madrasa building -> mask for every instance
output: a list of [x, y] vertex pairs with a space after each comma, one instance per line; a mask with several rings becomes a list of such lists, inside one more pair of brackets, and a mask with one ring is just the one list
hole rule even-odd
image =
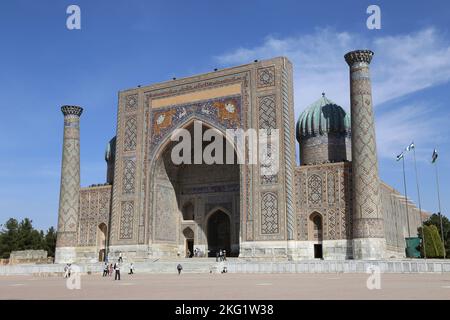
[[[250, 259], [290, 260], [311, 259], [385, 259], [405, 256], [405, 237], [416, 235], [422, 220], [419, 209], [379, 178], [369, 66], [374, 53], [368, 50], [357, 50], [346, 54], [345, 59], [350, 71], [350, 114], [324, 95], [303, 111], [296, 124], [294, 117], [293, 84], [293, 70], [291, 62], [284, 56], [190, 77], [119, 91], [116, 135], [108, 144], [105, 158], [107, 163], [106, 183], [80, 188], [80, 119], [83, 109], [77, 106], [63, 106], [64, 126], [62, 165], [55, 263], [109, 261], [120, 256], [130, 261], [144, 261], [149, 259], [179, 257], [195, 251], [214, 257], [218, 250], [226, 250], [228, 256]], [[193, 133], [196, 123], [201, 123], [200, 132], [212, 128], [225, 135], [227, 129], [278, 130], [278, 171], [266, 173], [262, 164], [174, 163], [170, 157], [175, 144], [170, 137], [174, 131], [181, 128]], [[301, 162], [296, 164], [296, 148]], [[207, 143], [203, 142], [200, 148], [208, 148]], [[244, 153], [250, 152], [246, 144]]]

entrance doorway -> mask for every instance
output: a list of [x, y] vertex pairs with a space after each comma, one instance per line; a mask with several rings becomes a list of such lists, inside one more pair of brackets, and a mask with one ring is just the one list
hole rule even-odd
[[323, 244], [314, 244], [314, 258], [318, 259], [322, 259], [323, 258], [322, 245]]
[[189, 227], [188, 227], [183, 230], [183, 234], [185, 238], [185, 256], [186, 258], [190, 258], [193, 256], [194, 250], [194, 234], [193, 230]]
[[309, 220], [308, 235], [308, 239], [315, 242], [314, 245], [314, 258], [317, 259], [323, 259], [323, 247], [322, 243], [323, 237], [323, 230], [322, 215], [317, 212], [315, 212], [310, 215]]
[[221, 210], [217, 210], [209, 217], [208, 222], [207, 229], [208, 251], [208, 257], [215, 257], [219, 250], [226, 250], [227, 257], [231, 254], [230, 235], [230, 221], [229, 217], [226, 213]]
[[105, 257], [106, 259], [105, 255], [106, 251], [105, 253], [106, 250], [105, 249], [101, 249], [99, 252], [99, 256], [98, 261], [101, 262], [105, 261]]
[[191, 258], [193, 256], [194, 248], [194, 239], [186, 239], [186, 257]]
[[97, 241], [98, 257], [98, 261], [101, 262], [105, 261], [106, 257], [106, 243], [107, 231], [107, 227], [105, 223], [101, 223], [98, 227], [97, 234]]

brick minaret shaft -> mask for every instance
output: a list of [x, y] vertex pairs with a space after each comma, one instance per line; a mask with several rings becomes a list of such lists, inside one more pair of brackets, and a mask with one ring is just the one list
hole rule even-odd
[[58, 217], [57, 240], [57, 249], [55, 262], [71, 262], [72, 254], [63, 248], [72, 248], [76, 246], [76, 238], [78, 222], [79, 206], [80, 174], [80, 136], [79, 125], [80, 119], [83, 109], [77, 106], [62, 106], [61, 110], [64, 116], [64, 130], [60, 193]]
[[383, 214], [381, 204], [380, 188], [376, 144], [371, 84], [369, 65], [372, 59], [373, 52], [369, 50], [357, 50], [346, 54], [345, 59], [350, 68], [351, 119], [352, 140], [353, 203], [353, 251], [354, 259], [376, 259], [383, 258], [385, 247]]

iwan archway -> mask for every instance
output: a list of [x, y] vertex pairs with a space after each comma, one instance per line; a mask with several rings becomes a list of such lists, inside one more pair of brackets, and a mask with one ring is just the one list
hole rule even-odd
[[224, 210], [218, 209], [213, 211], [208, 215], [207, 220], [207, 236], [208, 252], [208, 256], [212, 257], [217, 256], [220, 250], [224, 250], [229, 255], [234, 255], [237, 253], [231, 251], [231, 239], [230, 216]]
[[[216, 133], [223, 139], [222, 160], [217, 163], [210, 163], [202, 156], [199, 163], [194, 157], [201, 150], [202, 155], [215, 140], [214, 136], [210, 141], [200, 142], [200, 148], [195, 149], [195, 134], [200, 133], [202, 137], [212, 126], [204, 123], [200, 124], [200, 131], [194, 131], [194, 120], [186, 123], [183, 127], [189, 132], [191, 141], [191, 163], [177, 163], [174, 159], [174, 153], [184, 155], [185, 150], [181, 152], [177, 145], [184, 140], [174, 141], [167, 140], [162, 146], [155, 157], [153, 169], [150, 173], [152, 196], [151, 207], [153, 231], [153, 236], [150, 244], [154, 255], [167, 255], [192, 256], [192, 251], [201, 252], [197, 256], [204, 257], [215, 255], [216, 250], [222, 249], [227, 251], [227, 256], [239, 256], [240, 212], [240, 188], [241, 172], [234, 149], [224, 137], [222, 132], [215, 129]], [[227, 161], [227, 154], [231, 149], [233, 162]], [[192, 230], [187, 238], [185, 230]]]

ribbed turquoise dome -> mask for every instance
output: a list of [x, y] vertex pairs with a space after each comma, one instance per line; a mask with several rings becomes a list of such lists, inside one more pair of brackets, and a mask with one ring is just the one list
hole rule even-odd
[[301, 136], [322, 135], [332, 132], [339, 133], [347, 133], [351, 131], [351, 126], [350, 115], [346, 113], [344, 109], [336, 104], [325, 96], [323, 93], [322, 97], [307, 108], [302, 112], [297, 123], [296, 133], [298, 142]]

